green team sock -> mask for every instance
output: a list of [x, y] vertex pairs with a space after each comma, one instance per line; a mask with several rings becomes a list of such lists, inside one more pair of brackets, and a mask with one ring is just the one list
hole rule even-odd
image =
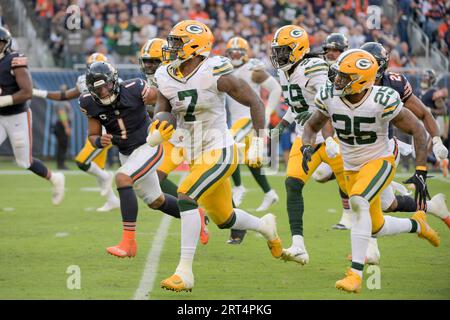
[[271, 190], [271, 188], [268, 182], [267, 178], [262, 172], [261, 168], [255, 168], [249, 167], [250, 170], [254, 178], [265, 194]]
[[177, 188], [178, 190], [177, 184], [176, 186], [173, 182], [166, 178], [161, 182], [160, 183], [161, 190], [165, 193], [169, 194], [175, 197], [178, 197]]
[[296, 178], [288, 177], [285, 182], [286, 189], [287, 193], [287, 208], [291, 233], [293, 235], [299, 235], [303, 236], [303, 219], [304, 205], [303, 200], [302, 189], [304, 185], [302, 181]]
[[232, 175], [232, 179], [234, 183], [235, 186], [240, 186], [241, 184], [240, 165], [239, 167], [239, 164], [236, 168], [236, 169]]

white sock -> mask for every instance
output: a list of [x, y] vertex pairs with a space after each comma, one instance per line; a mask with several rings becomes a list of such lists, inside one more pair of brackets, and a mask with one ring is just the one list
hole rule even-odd
[[304, 240], [303, 236], [299, 235], [293, 235], [292, 238], [292, 246], [297, 247], [304, 248]]
[[[365, 259], [367, 250], [371, 236], [372, 223], [369, 209], [370, 207], [369, 202], [362, 197], [358, 196], [354, 196], [350, 198], [350, 204], [353, 210], [356, 214], [353, 225], [351, 231], [352, 262], [354, 262], [363, 265], [365, 264]], [[356, 273], [362, 278], [362, 270], [357, 270], [353, 268], [351, 269]]]
[[234, 208], [235, 216], [236, 216], [236, 220], [233, 226], [232, 225], [232, 229], [241, 230], [250, 230], [260, 232], [263, 226], [263, 221], [259, 218], [252, 215], [243, 210], [236, 208]]
[[191, 210], [180, 212], [181, 220], [181, 250], [180, 261], [176, 271], [177, 274], [183, 273], [184, 274], [192, 274], [192, 264], [200, 234], [201, 224], [200, 215], [198, 209]]
[[380, 231], [375, 235], [378, 237], [383, 236], [394, 235], [402, 233], [408, 233], [410, 232], [412, 227], [412, 223], [410, 219], [406, 218], [399, 218], [391, 216], [385, 215], [384, 218], [384, 224]]
[[96, 163], [92, 162], [91, 163], [89, 168], [86, 172], [90, 173], [91, 174], [104, 181], [105, 180], [109, 177], [108, 173], [104, 170], [99, 167]]

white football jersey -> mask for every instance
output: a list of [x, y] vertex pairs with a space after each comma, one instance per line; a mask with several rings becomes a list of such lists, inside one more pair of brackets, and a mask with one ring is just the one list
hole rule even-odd
[[[260, 97], [260, 84], [256, 83], [252, 81], [252, 77], [253, 71], [258, 70], [265, 70], [265, 66], [260, 60], [256, 59], [251, 59], [245, 63], [241, 66], [237, 68], [235, 67], [232, 73], [235, 77], [243, 80], [250, 85], [250, 86]], [[238, 120], [242, 118], [251, 118], [250, 107], [243, 105], [227, 95], [226, 98], [231, 121], [232, 124]]]
[[203, 152], [215, 149], [220, 149], [232, 145], [234, 141], [228, 129], [227, 124], [225, 104], [225, 94], [217, 89], [217, 80], [223, 75], [231, 73], [233, 68], [229, 59], [219, 56], [215, 56], [205, 59], [188, 77], [180, 77], [171, 66], [163, 66], [157, 69], [155, 76], [159, 91], [169, 101], [177, 121], [177, 129], [175, 133], [177, 146], [185, 148], [185, 154], [188, 161], [196, 158]]
[[88, 90], [86, 83], [86, 76], [84, 73], [77, 78], [76, 86], [79, 92], [82, 93], [87, 92]]
[[[300, 62], [290, 76], [284, 70], [278, 70], [279, 79], [282, 87], [283, 94], [285, 101], [290, 107], [287, 112], [284, 119], [291, 123], [299, 113], [308, 110], [313, 112], [314, 104], [314, 99], [321, 86], [327, 83], [329, 66], [323, 59], [317, 58], [306, 58]], [[296, 124], [296, 133], [298, 137], [301, 137], [303, 132], [303, 126], [297, 123]], [[317, 135], [316, 143], [320, 143], [324, 141], [322, 134], [319, 132]]]
[[403, 106], [401, 99], [397, 91], [389, 87], [375, 86], [368, 90], [364, 98], [358, 104], [352, 104], [344, 97], [332, 96], [332, 85], [329, 81], [320, 91], [316, 96], [315, 102], [316, 106], [321, 112], [329, 117], [340, 141], [341, 151], [345, 170], [358, 171], [363, 165], [372, 160], [390, 156], [393, 154], [395, 146], [389, 143], [388, 130], [389, 122], [398, 115]]

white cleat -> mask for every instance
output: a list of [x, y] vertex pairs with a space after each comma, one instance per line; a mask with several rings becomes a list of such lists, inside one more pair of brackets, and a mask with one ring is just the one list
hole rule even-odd
[[271, 189], [270, 191], [265, 194], [262, 204], [255, 210], [258, 212], [260, 212], [268, 210], [269, 207], [273, 204], [277, 203], [279, 200], [279, 198], [275, 190]]
[[59, 205], [62, 201], [64, 197], [65, 189], [65, 176], [61, 173], [57, 172], [59, 173], [52, 173], [51, 179], [50, 180], [53, 185], [52, 196], [52, 203], [55, 205]]
[[283, 249], [281, 257], [281, 259], [287, 262], [288, 261], [293, 261], [303, 265], [307, 264], [309, 261], [309, 256], [305, 248], [292, 246], [291, 247], [287, 249]]
[[353, 214], [351, 210], [346, 210], [344, 209], [340, 220], [338, 224], [333, 225], [332, 228], [338, 230], [347, 230], [351, 229], [352, 225], [353, 225], [354, 213]]
[[108, 178], [104, 180], [98, 179], [100, 186], [101, 191], [100, 192], [101, 196], [106, 196], [112, 189], [112, 184], [114, 179], [114, 175], [113, 173], [108, 171], [107, 174], [108, 174]]
[[370, 237], [368, 247], [366, 253], [366, 263], [368, 264], [375, 265], [379, 265], [380, 263], [380, 253], [377, 242], [377, 240], [378, 239]]
[[105, 203], [102, 207], [96, 209], [97, 212], [107, 212], [115, 209], [120, 208], [120, 201], [117, 199], [113, 200], [110, 200], [106, 202]]
[[239, 185], [241, 186], [233, 187], [232, 192], [233, 197], [233, 201], [236, 207], [239, 207], [243, 200], [243, 198], [246, 192], [247, 192], [246, 188], [242, 185]]
[[400, 195], [405, 196], [411, 195], [413, 193], [409, 190], [403, 185], [392, 180], [391, 185], [393, 189], [395, 193], [396, 192], [400, 193]]
[[450, 213], [447, 206], [446, 201], [446, 196], [442, 193], [438, 193], [440, 194], [437, 194], [433, 197], [427, 203], [427, 213], [428, 213], [443, 220], [447, 225], [450, 229]]

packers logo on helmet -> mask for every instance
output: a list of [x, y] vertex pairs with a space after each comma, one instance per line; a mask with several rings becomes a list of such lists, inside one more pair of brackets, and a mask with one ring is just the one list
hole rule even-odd
[[155, 38], [147, 41], [143, 46], [139, 54], [139, 60], [141, 71], [148, 77], [153, 76], [157, 69], [163, 61], [162, 55], [163, 47], [168, 45], [165, 40], [159, 38]]
[[226, 54], [228, 58], [230, 58], [231, 62], [234, 67], [238, 67], [242, 65], [246, 62], [247, 62], [249, 58], [248, 55], [249, 47], [248, 43], [244, 38], [240, 37], [233, 37], [227, 42], [226, 49]]
[[208, 27], [204, 24], [198, 21], [192, 20], [184, 20], [175, 25], [170, 32], [167, 38], [167, 46], [163, 46], [163, 61], [167, 61], [175, 68], [179, 67], [184, 62], [194, 57], [199, 56], [208, 57], [212, 49], [212, 45], [214, 41], [214, 36]]
[[336, 71], [337, 75], [334, 82], [334, 94], [338, 96], [344, 96], [359, 93], [373, 86], [376, 78], [378, 68], [378, 64], [375, 58], [369, 52], [359, 49], [353, 49], [345, 52], [340, 55], [336, 63], [331, 66], [332, 69]]
[[86, 62], [87, 66], [88, 67], [95, 62], [100, 62], [100, 61], [104, 62], [108, 62], [108, 60], [106, 56], [104, 54], [100, 53], [92, 53], [88, 58]]
[[303, 28], [295, 25], [288, 25], [282, 27], [277, 30], [272, 41], [271, 48], [272, 48], [271, 57], [270, 57], [273, 65], [276, 69], [280, 69], [286, 71], [290, 69], [292, 65], [293, 65], [300, 61], [310, 50], [308, 34]]

